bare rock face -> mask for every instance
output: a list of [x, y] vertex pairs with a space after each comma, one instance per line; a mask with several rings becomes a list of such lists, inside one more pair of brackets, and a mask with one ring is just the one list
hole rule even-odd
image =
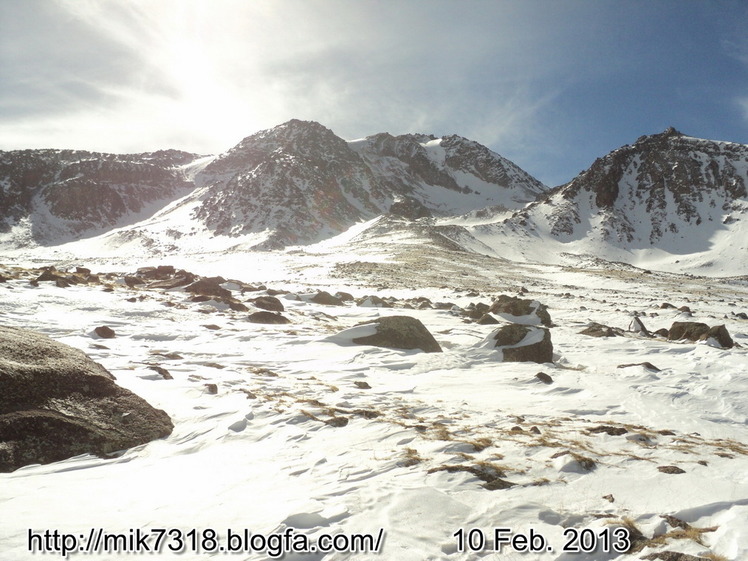
[[441, 347], [430, 332], [418, 319], [408, 316], [391, 316], [379, 318], [370, 322], [366, 322], [362, 325], [372, 324], [377, 329], [377, 334], [353, 339], [354, 343], [388, 348], [403, 349], [419, 349], [425, 352], [442, 352]]
[[0, 472], [8, 472], [29, 464], [54, 462], [83, 453], [104, 455], [168, 436], [174, 427], [165, 411], [151, 407], [145, 400], [116, 384], [112, 375], [103, 367], [78, 350], [31, 331], [0, 326], [0, 445]]
[[507, 324], [493, 331], [482, 345], [502, 351], [502, 362], [531, 362], [544, 363], [553, 361], [553, 347], [549, 330], [545, 328], [515, 324]]

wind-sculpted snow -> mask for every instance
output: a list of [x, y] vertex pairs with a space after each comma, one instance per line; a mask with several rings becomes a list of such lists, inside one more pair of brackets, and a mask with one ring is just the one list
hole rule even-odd
[[[119, 262], [119, 273], [104, 261], [90, 260], [86, 269], [58, 263], [56, 270], [0, 265], [0, 312], [6, 325], [33, 329], [84, 351], [117, 377], [117, 382], [168, 413], [175, 425], [172, 435], [110, 459], [83, 456], [0, 475], [0, 549], [9, 560], [35, 559], [40, 553], [28, 552], [28, 529], [88, 534], [89, 527], [127, 534], [131, 528], [215, 529], [224, 540], [228, 529], [270, 535], [292, 528], [314, 540], [324, 533], [386, 533], [378, 558], [466, 560], [492, 556], [557, 561], [610, 559], [630, 561], [667, 551], [740, 560], [747, 555], [748, 485], [745, 480], [748, 387], [744, 373], [748, 335], [748, 289], [744, 283], [657, 273], [646, 275], [630, 267], [573, 269], [549, 265], [524, 265], [418, 242], [415, 237], [386, 243], [374, 238], [350, 252], [344, 240], [309, 247], [305, 252], [232, 255], [231, 260], [208, 256], [157, 268], [153, 262]], [[502, 294], [545, 306], [552, 317], [553, 362], [500, 362], [501, 351], [482, 344], [497, 327], [477, 320]], [[417, 319], [433, 335], [443, 352], [385, 348], [355, 342], [376, 332], [370, 321], [403, 314]], [[650, 334], [679, 321], [723, 324], [737, 346], [723, 349], [707, 341], [670, 340]], [[620, 527], [630, 539], [627, 552], [582, 554], [562, 551], [571, 531], [597, 536]], [[493, 527], [520, 533], [539, 532], [553, 549], [530, 554], [495, 547]], [[272, 302], [290, 322], [285, 324], [254, 324], [248, 318]], [[620, 330], [620, 336], [599, 339], [578, 333], [592, 321]], [[371, 553], [307, 555], [325, 561], [372, 559]], [[98, 325], [111, 326], [117, 337], [102, 340], [93, 333]], [[468, 536], [486, 539], [481, 552], [463, 547]], [[90, 559], [123, 559], [133, 554], [101, 552]], [[164, 558], [197, 559], [205, 555], [163, 553]], [[251, 561], [269, 558], [266, 551], [241, 555]], [[647, 330], [628, 328], [635, 317]]]

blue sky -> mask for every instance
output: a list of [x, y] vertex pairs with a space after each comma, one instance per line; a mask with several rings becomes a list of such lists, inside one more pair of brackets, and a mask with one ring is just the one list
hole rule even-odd
[[484, 143], [551, 186], [566, 182], [610, 150], [671, 126], [693, 136], [748, 143], [748, 2], [737, 0], [619, 0], [453, 0], [0, 0], [0, 149], [55, 147], [130, 153], [174, 147], [205, 154], [223, 152], [248, 135], [294, 118], [317, 120], [346, 140], [380, 132], [458, 134]]

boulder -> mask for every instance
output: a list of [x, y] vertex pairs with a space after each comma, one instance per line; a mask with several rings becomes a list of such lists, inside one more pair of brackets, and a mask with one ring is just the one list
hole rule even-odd
[[493, 331], [480, 345], [501, 351], [502, 362], [528, 362], [547, 363], [553, 361], [553, 347], [549, 329], [540, 327], [516, 324], [507, 324]]
[[344, 304], [342, 300], [332, 295], [326, 291], [320, 291], [315, 295], [311, 298], [311, 302], [323, 305], [338, 306], [343, 306]]
[[352, 343], [398, 349], [419, 349], [425, 352], [442, 352], [441, 347], [430, 332], [418, 319], [408, 316], [388, 316], [360, 324], [373, 326], [376, 330], [375, 334], [352, 339]]
[[674, 322], [669, 330], [668, 339], [671, 340], [680, 340], [685, 339], [691, 341], [698, 341], [701, 337], [709, 332], [709, 326], [703, 323], [697, 322]]
[[221, 277], [211, 277], [209, 278], [203, 278], [185, 287], [185, 291], [195, 294], [210, 296], [216, 296], [224, 298], [231, 298], [231, 292], [219, 285], [226, 281]]
[[95, 334], [100, 337], [109, 339], [110, 338], [115, 338], [116, 334], [114, 330], [107, 326], [99, 326], [94, 329]]
[[114, 376], [79, 350], [55, 341], [41, 334], [18, 328], [0, 327], [0, 462], [0, 471], [8, 472], [29, 464], [54, 462], [85, 453], [105, 455], [168, 436], [174, 427], [165, 411], [151, 407], [145, 400], [116, 384]]
[[284, 307], [282, 303], [277, 297], [271, 296], [262, 296], [250, 300], [257, 307], [266, 310], [276, 312], [281, 312], [285, 311]]
[[733, 348], [734, 343], [729, 333], [724, 325], [720, 325], [716, 326], [712, 326], [707, 333], [701, 336], [702, 341], [711, 339], [715, 341], [723, 348]]
[[280, 314], [267, 311], [261, 311], [253, 313], [248, 316], [248, 320], [253, 323], [268, 324], [286, 324], [290, 323], [290, 320], [284, 316]]
[[490, 307], [489, 312], [499, 316], [513, 323], [527, 325], [537, 325], [541, 324], [550, 327], [552, 323], [550, 315], [547, 306], [535, 300], [525, 299], [504, 295], [500, 295], [496, 301]]
[[588, 327], [578, 333], [593, 337], [607, 337], [622, 336], [624, 332], [620, 329], [611, 327], [601, 324], [595, 322], [591, 322]]

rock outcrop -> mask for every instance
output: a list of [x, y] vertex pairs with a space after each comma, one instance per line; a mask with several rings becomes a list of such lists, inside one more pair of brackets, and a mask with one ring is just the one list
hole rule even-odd
[[408, 316], [388, 316], [360, 324], [373, 326], [376, 330], [375, 334], [352, 339], [357, 344], [378, 346], [380, 347], [409, 350], [414, 349], [419, 349], [425, 352], [442, 352], [441, 347], [430, 332], [418, 319]]
[[553, 361], [553, 347], [549, 330], [545, 328], [518, 324], [507, 324], [495, 330], [485, 339], [481, 345], [501, 352], [501, 361], [506, 362], [530, 362], [545, 363]]
[[16, 328], [0, 327], [0, 453], [0, 471], [7, 472], [29, 464], [54, 462], [85, 453], [105, 455], [168, 436], [174, 427], [165, 411], [154, 408], [141, 398], [116, 384], [111, 374], [81, 351], [34, 332]]

